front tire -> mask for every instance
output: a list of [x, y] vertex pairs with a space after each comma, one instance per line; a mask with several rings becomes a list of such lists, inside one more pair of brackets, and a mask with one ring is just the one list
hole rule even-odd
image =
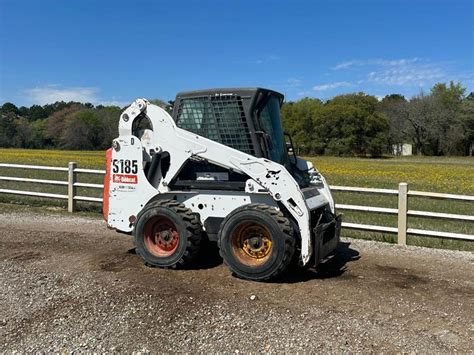
[[258, 281], [264, 281], [277, 277], [285, 271], [291, 260], [295, 251], [295, 241], [289, 220], [279, 211], [265, 204], [250, 204], [237, 209], [227, 216], [220, 227], [218, 242], [221, 255], [225, 262], [234, 274], [242, 278]]
[[173, 268], [185, 266], [189, 264], [194, 260], [198, 253], [202, 235], [202, 227], [198, 217], [188, 208], [174, 200], [162, 200], [153, 202], [146, 206], [138, 216], [134, 230], [134, 239], [137, 253], [140, 255], [147, 265], [152, 266], [168, 268]]

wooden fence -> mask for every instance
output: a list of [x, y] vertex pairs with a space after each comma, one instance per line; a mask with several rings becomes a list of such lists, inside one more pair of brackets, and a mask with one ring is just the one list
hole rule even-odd
[[[464, 215], [426, 211], [408, 210], [408, 200], [410, 196], [423, 197], [433, 199], [441, 199], [474, 202], [474, 196], [438, 193], [409, 190], [407, 183], [400, 183], [398, 189], [386, 189], [340, 186], [331, 186], [331, 191], [342, 191], [366, 194], [398, 195], [398, 208], [389, 208], [343, 204], [336, 204], [337, 210], [347, 210], [398, 215], [398, 222], [397, 227], [393, 227], [343, 222], [342, 228], [373, 232], [392, 233], [397, 234], [398, 244], [406, 245], [407, 234], [422, 236], [435, 237], [474, 241], [474, 235], [421, 229], [409, 228], [407, 222], [408, 216], [474, 222], [474, 215]], [[6, 176], [0, 176], [0, 181], [7, 181], [68, 186], [68, 195], [29, 191], [6, 189], [0, 189], [0, 193], [68, 200], [68, 212], [74, 212], [76, 208], [76, 202], [80, 201], [102, 203], [102, 198], [76, 195], [77, 187], [96, 189], [103, 189], [103, 184], [81, 183], [77, 181], [77, 174], [92, 174], [105, 175], [105, 170], [98, 170], [78, 168], [76, 162], [70, 162], [67, 167], [58, 167], [12, 164], [0, 163], [0, 168], [6, 168], [55, 171], [60, 172], [67, 172], [68, 176], [67, 181], [26, 178]]]

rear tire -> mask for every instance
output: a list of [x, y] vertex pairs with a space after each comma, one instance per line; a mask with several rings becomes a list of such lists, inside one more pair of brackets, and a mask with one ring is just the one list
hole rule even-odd
[[279, 211], [265, 204], [250, 204], [239, 208], [228, 215], [221, 225], [218, 241], [220, 253], [225, 262], [235, 275], [242, 278], [258, 281], [265, 281], [281, 275], [289, 265], [295, 251], [295, 241], [289, 220]]
[[202, 235], [202, 227], [200, 222], [198, 216], [182, 204], [174, 200], [161, 200], [153, 202], [146, 206], [138, 215], [133, 234], [137, 253], [140, 255], [147, 265], [152, 266], [168, 268], [172, 268], [186, 266], [194, 260], [198, 253]]

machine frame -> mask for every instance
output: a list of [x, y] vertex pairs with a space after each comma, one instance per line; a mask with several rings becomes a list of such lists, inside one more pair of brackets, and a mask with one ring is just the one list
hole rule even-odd
[[[293, 177], [284, 166], [265, 158], [253, 156], [185, 130], [178, 127], [173, 119], [165, 110], [142, 99], [137, 99], [122, 113], [119, 123], [119, 137], [113, 141], [112, 149], [107, 152], [107, 173], [104, 194], [104, 215], [110, 227], [126, 233], [132, 232], [137, 216], [146, 205], [157, 199], [173, 199], [182, 203], [200, 216], [204, 229], [215, 234], [216, 223], [208, 223], [214, 218], [224, 218], [235, 209], [250, 203], [264, 203], [289, 215], [296, 224], [301, 243], [301, 265], [307, 265], [313, 253], [312, 244], [312, 234], [317, 232], [311, 222], [311, 212], [327, 205], [335, 213], [333, 200], [328, 185], [324, 179], [314, 168], [310, 162], [297, 158], [298, 169], [309, 171], [313, 186], [318, 186], [317, 193], [307, 197]], [[169, 184], [180, 172], [189, 160], [203, 160], [247, 176], [244, 191], [200, 190], [181, 191], [171, 190]], [[147, 162], [151, 162], [154, 156], [168, 154], [170, 158], [164, 171], [161, 163], [155, 164], [157, 173], [151, 182], [147, 177], [143, 168]], [[146, 129], [139, 133], [134, 132], [134, 121], [145, 116], [151, 124], [151, 129]], [[334, 220], [334, 238], [339, 241], [340, 217]], [[321, 225], [317, 226], [321, 230]]]

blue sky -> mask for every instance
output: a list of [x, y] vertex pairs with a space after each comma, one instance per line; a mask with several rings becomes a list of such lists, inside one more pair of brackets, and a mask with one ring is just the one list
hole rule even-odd
[[172, 99], [178, 91], [215, 87], [262, 86], [283, 92], [290, 101], [307, 96], [326, 99], [338, 94], [361, 91], [378, 96], [397, 92], [409, 97], [429, 88], [435, 83], [452, 80], [461, 81], [470, 91], [474, 91], [474, 0], [452, 0], [268, 1], [220, 0], [184, 1], [14, 0], [0, 0], [0, 102], [11, 101], [18, 105], [44, 104], [58, 100], [72, 100], [123, 105], [138, 97]]

